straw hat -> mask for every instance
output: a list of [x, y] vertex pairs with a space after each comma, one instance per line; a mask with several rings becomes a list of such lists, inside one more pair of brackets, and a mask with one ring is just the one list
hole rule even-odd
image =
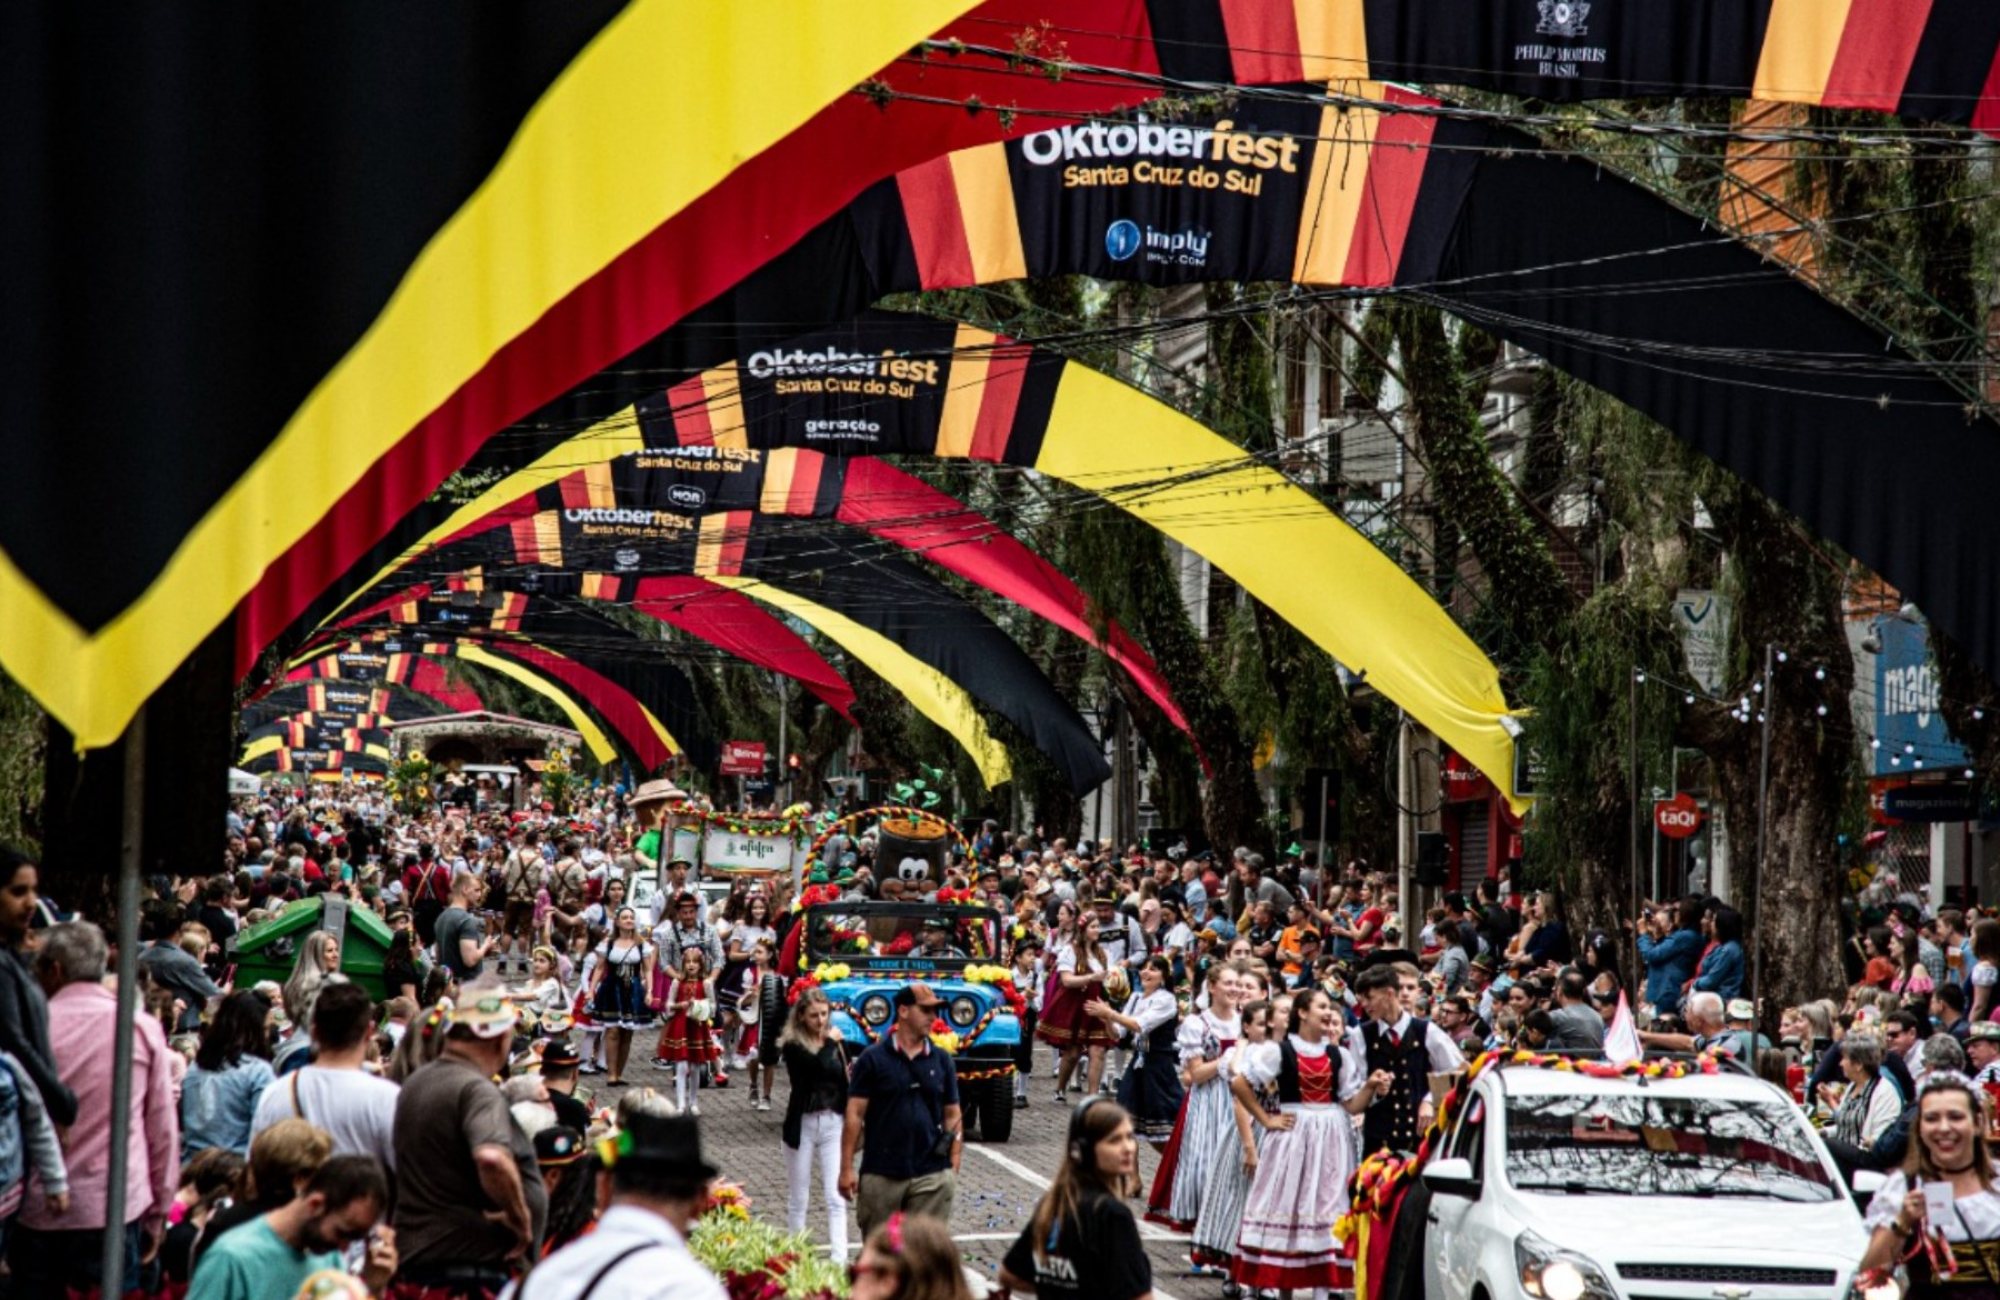
[[684, 801], [688, 796], [669, 779], [662, 778], [642, 783], [628, 799], [628, 804], [635, 808], [643, 804]]

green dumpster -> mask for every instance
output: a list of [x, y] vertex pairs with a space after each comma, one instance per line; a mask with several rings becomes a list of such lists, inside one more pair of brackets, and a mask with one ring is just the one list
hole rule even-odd
[[383, 969], [392, 933], [385, 921], [370, 910], [335, 897], [323, 896], [289, 904], [280, 916], [235, 936], [229, 949], [236, 966], [235, 987], [244, 990], [267, 978], [282, 985], [293, 971], [300, 946], [308, 932], [330, 930], [340, 942], [340, 971], [379, 1001], [386, 997]]

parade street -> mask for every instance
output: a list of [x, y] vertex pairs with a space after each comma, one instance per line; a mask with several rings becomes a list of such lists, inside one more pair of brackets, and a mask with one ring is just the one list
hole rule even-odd
[[[1014, 1129], [1007, 1144], [969, 1143], [965, 1149], [950, 1227], [969, 1271], [990, 1283], [997, 1263], [1016, 1237], [1061, 1161], [1062, 1137], [1075, 1102], [1057, 1104], [1052, 1098], [1048, 1052], [1037, 1053], [1037, 1077], [1030, 1107], [1016, 1113]], [[776, 1092], [773, 1111], [752, 1112], [744, 1073], [737, 1073], [728, 1088], [701, 1091], [701, 1121], [704, 1148], [749, 1195], [759, 1218], [782, 1223], [786, 1204], [785, 1149], [780, 1142], [785, 1095], [782, 1083]], [[1218, 1300], [1222, 1279], [1189, 1276], [1187, 1238], [1143, 1222], [1140, 1229], [1153, 1270], [1156, 1300]], [[582, 1091], [594, 1093], [593, 1106], [612, 1103], [635, 1087], [656, 1087], [672, 1095], [671, 1075], [634, 1060], [628, 1088], [605, 1090], [601, 1075], [584, 1080]], [[806, 1222], [816, 1244], [826, 1243], [826, 1214], [816, 1186]], [[1149, 1187], [1159, 1158], [1141, 1143], [1139, 1172]]]

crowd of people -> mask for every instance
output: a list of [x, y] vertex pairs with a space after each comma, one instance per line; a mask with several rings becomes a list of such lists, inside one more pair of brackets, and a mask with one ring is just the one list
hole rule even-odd
[[[317, 788], [238, 801], [219, 870], [148, 882], [138, 959], [144, 1010], [135, 1030], [124, 1204], [125, 1274], [146, 1293], [211, 1298], [374, 1293], [410, 1299], [622, 1293], [620, 1277], [676, 1278], [674, 1295], [716, 1294], [684, 1245], [687, 1222], [712, 1172], [692, 1125], [704, 1098], [742, 1078], [743, 1106], [769, 1110], [782, 1071], [789, 1228], [805, 1228], [817, 1186], [833, 1257], [848, 1256], [850, 1213], [860, 1227], [853, 1293], [882, 1300], [951, 1285], [949, 1221], [966, 1127], [952, 1058], [931, 1043], [941, 996], [921, 981], [897, 990], [892, 1023], [867, 1045], [843, 1043], [825, 992], [806, 981], [787, 999], [779, 955], [800, 914], [783, 875], [704, 883], [668, 849], [661, 816], [682, 794], [658, 781], [629, 792], [601, 788], [570, 814], [441, 805], [408, 812], [364, 786]], [[1483, 1050], [1598, 1051], [1623, 1003], [1650, 1048], [1732, 1055], [1813, 1107], [1843, 1168], [1894, 1170], [1952, 1138], [1922, 1117], [1957, 1085], [1976, 1116], [2000, 1081], [2000, 924], [1877, 892], [1860, 900], [1846, 996], [1785, 1009], [1779, 1042], [1761, 1035], [1747, 999], [1742, 916], [1711, 897], [1647, 907], [1628, 932], [1571, 933], [1556, 896], [1515, 890], [1507, 871], [1440, 899], [1406, 932], [1388, 875], [1296, 853], [1270, 868], [1256, 853], [1152, 853], [1009, 834], [990, 824], [932, 881], [877, 876], [872, 833], [833, 836], [806, 885], [818, 901], [948, 896], [998, 913], [1023, 1011], [1012, 1103], [1073, 1105], [1062, 1168], [1001, 1272], [1001, 1284], [1038, 1293], [1138, 1297], [1151, 1289], [1134, 1211], [1186, 1237], [1189, 1260], [1233, 1295], [1325, 1294], [1351, 1278], [1327, 1227], [1345, 1212], [1350, 1176], [1368, 1152], [1414, 1150], [1446, 1081]], [[105, 933], [40, 903], [31, 859], [0, 851], [0, 1204], [11, 1295], [56, 1296], [94, 1285], [105, 1224], [116, 1000]], [[297, 935], [283, 981], [238, 981], [232, 938], [325, 893], [378, 913], [391, 935], [377, 996], [344, 973], [340, 937], [318, 928]], [[627, 1081], [634, 1042], [672, 1081], [656, 1090]], [[1878, 1199], [1869, 1224], [1892, 1236], [1914, 1220]], [[1147, 1186], [1137, 1185], [1140, 1142], [1161, 1156]], [[944, 924], [924, 945], [960, 957]]]

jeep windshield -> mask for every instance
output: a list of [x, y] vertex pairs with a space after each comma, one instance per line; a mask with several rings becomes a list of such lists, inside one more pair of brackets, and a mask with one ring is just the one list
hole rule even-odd
[[1001, 960], [999, 916], [989, 909], [923, 904], [840, 903], [815, 906], [808, 911], [804, 946], [812, 961], [955, 968], [970, 962], [993, 962]]
[[1527, 1094], [1508, 1097], [1505, 1162], [1507, 1177], [1518, 1190], [1564, 1194], [1660, 1195], [1699, 1197], [1739, 1197], [1817, 1203], [1832, 1200], [1838, 1193], [1795, 1107], [1778, 1099], [1592, 1094]]

